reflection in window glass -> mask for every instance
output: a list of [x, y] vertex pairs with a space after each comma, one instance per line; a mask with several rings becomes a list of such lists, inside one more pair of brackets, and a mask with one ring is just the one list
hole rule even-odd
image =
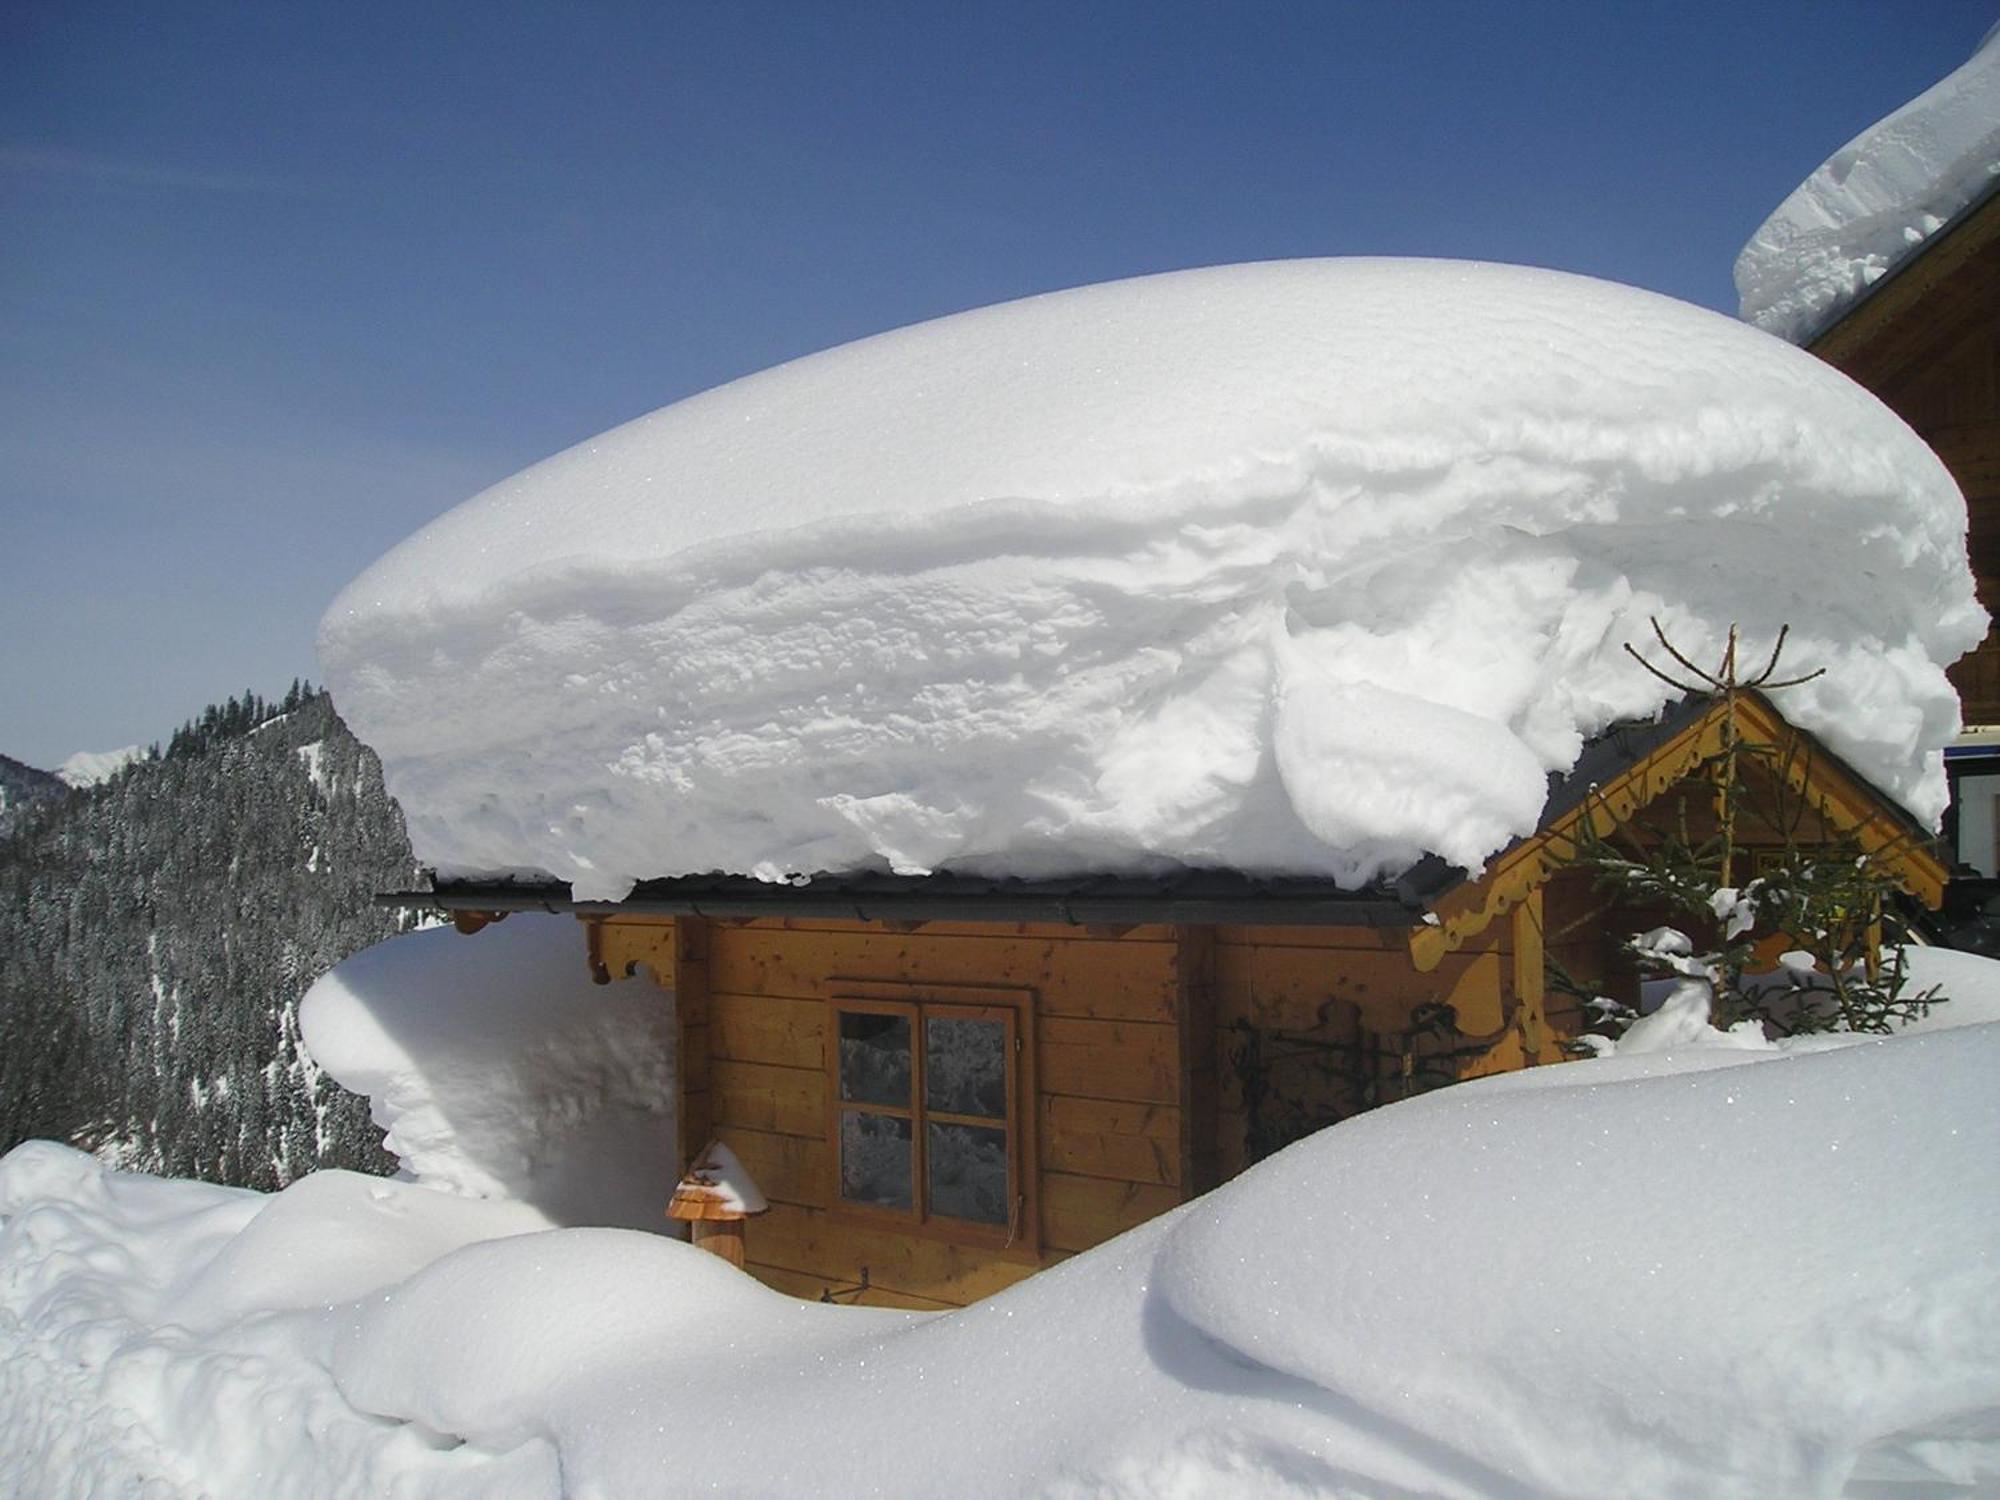
[[1006, 1118], [1006, 1027], [1002, 1020], [932, 1016], [925, 1021], [926, 1107], [941, 1112], [997, 1119]]
[[1005, 1130], [936, 1122], [927, 1125], [929, 1209], [935, 1214], [1000, 1226], [1009, 1223], [1009, 1202], [1006, 1136]]
[[911, 1050], [910, 1023], [907, 1016], [846, 1011], [839, 1014], [839, 1071], [841, 1099], [908, 1108], [911, 1101]]
[[901, 1118], [843, 1109], [840, 1127], [840, 1178], [842, 1199], [850, 1202], [902, 1209], [911, 1207], [913, 1139], [911, 1121]]

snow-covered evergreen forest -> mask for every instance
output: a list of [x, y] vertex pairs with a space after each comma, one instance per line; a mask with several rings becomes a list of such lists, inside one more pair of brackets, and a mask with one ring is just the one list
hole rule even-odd
[[298, 682], [278, 703], [250, 693], [204, 710], [159, 747], [98, 786], [50, 791], [15, 805], [10, 827], [0, 829], [0, 1151], [31, 1137], [74, 1142], [138, 1169], [262, 1189], [278, 1188], [320, 1165], [389, 1171], [364, 1100], [340, 1090], [300, 1048], [296, 1003], [309, 983], [339, 960], [402, 929], [407, 919], [372, 903], [374, 892], [408, 886], [416, 876], [401, 814], [384, 789], [377, 758], [351, 736], [326, 695]]

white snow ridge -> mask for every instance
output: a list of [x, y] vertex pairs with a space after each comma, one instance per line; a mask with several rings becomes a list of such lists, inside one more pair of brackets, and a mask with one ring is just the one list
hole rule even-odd
[[54, 774], [72, 789], [83, 789], [99, 785], [107, 781], [145, 754], [144, 746], [134, 745], [101, 752], [78, 751], [66, 758]]
[[456, 876], [532, 871], [572, 882], [579, 897], [621, 897], [636, 879], [722, 869], [770, 877], [861, 868], [1039, 874], [1210, 866], [1365, 880], [1431, 851], [1472, 867], [1537, 821], [1547, 771], [1570, 766], [1589, 733], [1659, 706], [1665, 691], [1621, 652], [1657, 614], [1684, 650], [1712, 658], [1733, 620], [1756, 642], [1792, 625], [1791, 662], [1828, 671], [1785, 708], [1927, 820], [1944, 806], [1940, 749], [1958, 721], [1943, 669], [1984, 632], [1964, 554], [1964, 503], [1941, 463], [1874, 399], [1822, 364], [1732, 320], [1644, 292], [1558, 273], [1467, 263], [1324, 259], [1190, 271], [1070, 291], [959, 315], [827, 351], [684, 401], [553, 457], [456, 508], [392, 551], [341, 594], [322, 624], [321, 658], [342, 712], [381, 756], [421, 858]]
[[1832, 324], [1859, 296], [1990, 190], [2000, 176], [2000, 25], [1988, 32], [1971, 58], [1950, 75], [1849, 142], [1791, 193], [1744, 247], [1734, 269], [1743, 318], [1778, 336], [1806, 345]]

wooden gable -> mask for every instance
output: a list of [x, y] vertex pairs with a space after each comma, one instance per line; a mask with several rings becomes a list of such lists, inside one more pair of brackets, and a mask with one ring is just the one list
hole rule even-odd
[[[1680, 784], [1722, 749], [1726, 708], [1717, 701], [1601, 785], [1582, 788], [1533, 835], [1498, 855], [1481, 878], [1447, 893], [1433, 904], [1432, 921], [1412, 933], [1410, 947], [1414, 966], [1425, 971], [1501, 917], [1528, 901], [1571, 859], [1585, 818], [1602, 835], [1631, 818], [1636, 811]], [[1878, 860], [1911, 895], [1932, 910], [1940, 906], [1948, 873], [1929, 835], [1816, 740], [1793, 727], [1758, 693], [1744, 692], [1736, 701], [1736, 733], [1743, 744], [1770, 752], [1767, 763], [1784, 776], [1788, 791], [1808, 804], [1832, 834], [1849, 837]]]

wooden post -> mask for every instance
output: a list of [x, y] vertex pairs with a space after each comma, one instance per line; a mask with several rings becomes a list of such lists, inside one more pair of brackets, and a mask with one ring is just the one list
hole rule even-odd
[[675, 991], [677, 1023], [677, 1157], [684, 1172], [691, 1171], [697, 1157], [709, 1141], [713, 1124], [710, 1077], [710, 1016], [709, 935], [707, 922], [696, 916], [678, 916], [674, 921], [671, 976], [661, 976]]
[[1538, 885], [1517, 904], [1512, 912], [1513, 988], [1525, 1066], [1540, 1063], [1546, 1040], [1545, 999], [1546, 980], [1543, 923], [1543, 891]]
[[693, 1223], [691, 1238], [694, 1246], [719, 1256], [738, 1269], [744, 1269], [746, 1261], [746, 1240], [744, 1219], [738, 1218], [723, 1220], [698, 1220]]
[[746, 1261], [745, 1219], [768, 1211], [768, 1203], [735, 1154], [717, 1140], [708, 1142], [676, 1188], [667, 1210], [667, 1217], [691, 1224], [691, 1242], [742, 1270]]
[[1216, 987], [1214, 977], [1214, 930], [1212, 926], [1184, 925], [1175, 926], [1175, 1010], [1178, 1027], [1180, 1132], [1180, 1185], [1184, 1201], [1214, 1188], [1219, 1180], [1219, 1085]]

